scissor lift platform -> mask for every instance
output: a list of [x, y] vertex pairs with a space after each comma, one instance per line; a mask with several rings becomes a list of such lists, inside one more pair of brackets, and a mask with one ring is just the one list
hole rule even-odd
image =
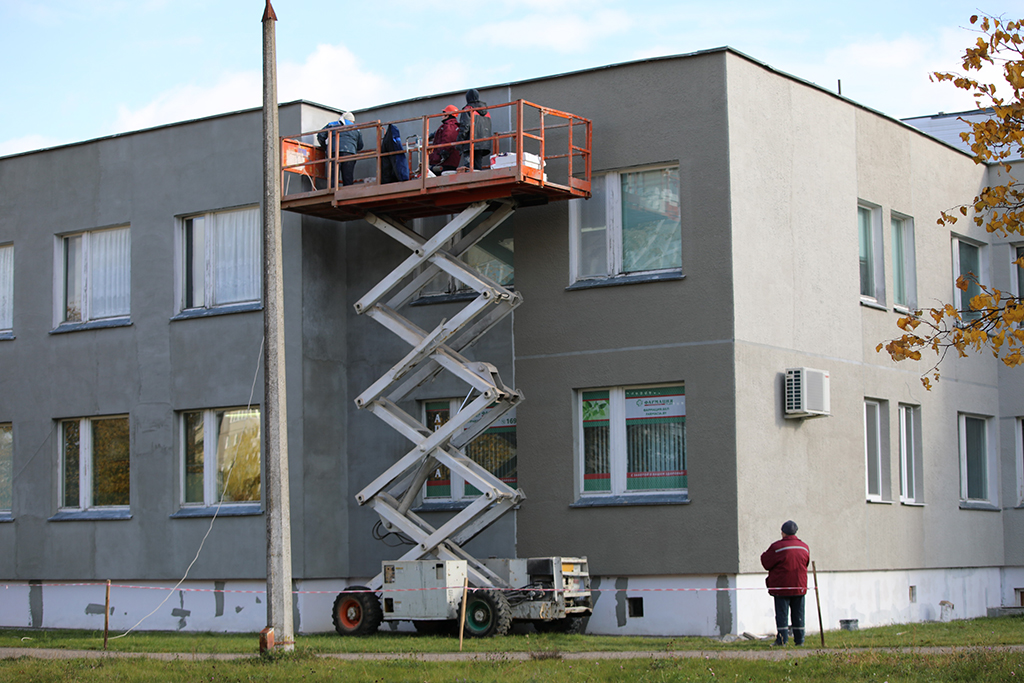
[[[403, 221], [426, 216], [456, 214], [478, 201], [509, 200], [518, 206], [533, 206], [555, 201], [589, 197], [591, 173], [591, 121], [574, 115], [520, 100], [487, 108], [496, 129], [506, 122], [510, 130], [453, 144], [435, 145], [430, 142], [430, 129], [440, 123], [441, 113], [390, 122], [373, 121], [345, 127], [360, 131], [368, 149], [345, 158], [320, 148], [315, 139], [319, 131], [282, 138], [283, 210], [342, 221], [361, 219], [368, 211]], [[494, 154], [492, 167], [433, 176], [424, 162], [432, 153], [453, 145], [472, 155], [487, 149]], [[403, 155], [410, 170], [409, 179], [384, 184], [382, 167], [398, 155]], [[356, 162], [356, 183], [348, 187], [338, 183], [338, 167], [342, 159]], [[403, 141], [402, 151], [381, 152], [389, 126], [397, 127]]]

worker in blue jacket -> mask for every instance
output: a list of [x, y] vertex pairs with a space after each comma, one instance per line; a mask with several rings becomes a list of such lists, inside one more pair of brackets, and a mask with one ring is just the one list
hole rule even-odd
[[[324, 150], [328, 160], [330, 188], [337, 188], [337, 179], [335, 170], [337, 160], [343, 157], [352, 156], [365, 147], [360, 129], [346, 128], [355, 124], [355, 115], [347, 111], [342, 114], [340, 120], [327, 124], [324, 129], [318, 133], [317, 138], [320, 147]], [[347, 186], [354, 184], [354, 175], [355, 161], [341, 161], [340, 166], [342, 185]], [[338, 127], [341, 130], [330, 130]]]

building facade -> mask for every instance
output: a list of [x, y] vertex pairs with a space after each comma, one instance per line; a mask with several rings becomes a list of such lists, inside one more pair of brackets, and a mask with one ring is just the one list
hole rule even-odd
[[[497, 269], [526, 301], [472, 351], [527, 397], [478, 455], [527, 494], [527, 500], [468, 546], [477, 557], [588, 556], [596, 595], [591, 633], [713, 635], [775, 629], [758, 556], [794, 518], [816, 564], [825, 629], [856, 618], [862, 625], [984, 615], [991, 606], [1020, 605], [1024, 579], [1022, 488], [1024, 394], [1016, 374], [985, 354], [943, 361], [941, 383], [925, 392], [918, 365], [895, 364], [874, 347], [897, 333], [895, 320], [908, 310], [953, 298], [955, 274], [975, 271], [983, 282], [1018, 293], [1017, 245], [962, 221], [952, 231], [934, 224], [939, 211], [972, 199], [989, 177], [967, 154], [907, 125], [726, 48], [483, 88], [480, 97], [491, 104], [523, 99], [593, 120], [593, 198], [520, 209], [473, 265]], [[259, 440], [262, 316], [260, 269], [261, 111], [249, 110], [0, 159], [0, 575], [8, 589], [0, 606], [2, 626], [89, 627], [102, 623], [105, 580], [114, 582], [111, 627], [210, 630], [259, 630], [264, 624], [265, 533]], [[403, 440], [352, 401], [408, 349], [353, 309], [354, 302], [409, 253], [362, 221], [339, 222], [284, 212], [283, 234], [293, 569], [298, 632], [328, 631], [334, 593], [375, 574], [402, 550], [375, 538], [376, 514], [357, 505], [353, 496], [404, 452]], [[829, 415], [786, 420], [783, 395], [787, 368], [824, 370], [829, 375]], [[459, 409], [463, 389], [441, 380], [420, 388], [405, 408], [433, 424]], [[404, 119], [462, 105], [461, 94], [446, 93], [357, 112], [357, 121]], [[441, 472], [425, 488], [420, 515], [441, 521], [474, 493]], [[280, 107], [282, 133], [315, 131], [338, 116], [331, 108], [296, 101]], [[420, 303], [425, 318], [455, 310], [459, 292], [435, 281]]]

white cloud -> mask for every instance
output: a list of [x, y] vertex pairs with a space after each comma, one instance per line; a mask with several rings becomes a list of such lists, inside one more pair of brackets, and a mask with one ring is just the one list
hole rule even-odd
[[[817, 63], [775, 64], [795, 75], [835, 91], [841, 80], [843, 96], [893, 116], [902, 117], [971, 109], [975, 107], [974, 100], [966, 93], [949, 84], [930, 81], [930, 75], [936, 71], [957, 71], [960, 67], [960, 56], [968, 42], [961, 30], [943, 30], [932, 36], [903, 36], [889, 40], [879, 39], [849, 43], [830, 50]], [[982, 79], [998, 78], [1000, 74], [987, 70], [980, 75]]]
[[218, 82], [210, 86], [183, 85], [163, 92], [141, 108], [133, 109], [119, 104], [114, 129], [118, 131], [130, 131], [252, 107], [259, 106], [262, 100], [262, 75], [257, 72], [226, 73]]
[[[381, 75], [365, 69], [351, 51], [340, 45], [319, 45], [302, 64], [280, 63], [278, 67], [278, 97], [280, 101], [305, 99], [341, 108], [355, 109], [379, 103], [394, 95], [396, 85]], [[113, 128], [118, 131], [135, 130], [258, 106], [262, 103], [262, 73], [258, 71], [224, 73], [215, 83], [206, 86], [194, 85], [177, 86], [161, 93], [143, 106], [136, 108], [120, 105]]]
[[0, 156], [4, 156], [51, 147], [69, 142], [69, 140], [60, 140], [56, 138], [35, 134], [4, 140], [0, 140]]
[[379, 74], [365, 68], [357, 57], [345, 45], [327, 45], [321, 44], [310, 54], [302, 64], [285, 63], [278, 66], [278, 90], [281, 101], [305, 99], [341, 108], [356, 109], [378, 104], [394, 96], [395, 86], [392, 81]]

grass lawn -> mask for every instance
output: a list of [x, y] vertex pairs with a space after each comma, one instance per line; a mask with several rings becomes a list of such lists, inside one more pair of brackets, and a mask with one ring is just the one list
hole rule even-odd
[[[226, 661], [158, 661], [146, 659], [80, 659], [52, 661], [27, 658], [0, 660], [0, 681], [59, 681], [63, 682], [152, 681], [256, 681], [272, 683], [288, 681], [373, 681], [431, 683], [535, 683], [543, 681], [632, 681], [658, 683], [672, 681], [914, 681], [1024, 681], [1024, 652], [994, 652], [990, 646], [1024, 644], [1024, 618], [1007, 617], [953, 622], [888, 626], [855, 632], [826, 632], [826, 650], [802, 658], [788, 658], [777, 661], [694, 658], [603, 660], [567, 660], [561, 653], [600, 651], [774, 650], [764, 641], [721, 642], [704, 638], [654, 638], [534, 634], [465, 641], [465, 652], [529, 652], [535, 655], [526, 661], [503, 659], [488, 662], [344, 661], [316, 657], [321, 653], [358, 652], [457, 652], [459, 639], [386, 632], [364, 638], [345, 638], [334, 635], [298, 636], [294, 654]], [[109, 650], [124, 652], [250, 653], [256, 650], [256, 634], [142, 633], [111, 641]], [[102, 648], [102, 632], [0, 630], [0, 647], [33, 647], [98, 650]], [[893, 648], [940, 645], [969, 646], [965, 650], [939, 654], [900, 653]], [[819, 646], [818, 634], [808, 635], [808, 645]]]
[[[885, 626], [855, 631], [829, 631], [824, 635], [827, 649], [915, 647], [919, 646], [965, 646], [1024, 645], [1024, 619], [1020, 616]], [[732, 650], [771, 649], [770, 641], [740, 641], [728, 644], [712, 638], [688, 637], [651, 637], [543, 634], [532, 633], [494, 638], [465, 640], [463, 650], [469, 652], [578, 652]], [[458, 652], [458, 637], [429, 636], [400, 632], [381, 632], [370, 637], [343, 637], [333, 634], [300, 635], [296, 639], [296, 650], [301, 653], [340, 653], [363, 652], [386, 653]], [[255, 653], [258, 648], [258, 635], [184, 632], [149, 632], [139, 631], [122, 638], [111, 638], [107, 649], [117, 652], [237, 653]], [[33, 647], [80, 650], [102, 650], [102, 631], [0, 629], [0, 647]], [[805, 647], [820, 648], [819, 633], [808, 633]]]
[[311, 654], [300, 654], [269, 660], [255, 658], [225, 662], [165, 662], [146, 659], [128, 659], [51, 661], [28, 659], [0, 660], [0, 680], [24, 682], [101, 683], [118, 681], [171, 683], [205, 681], [227, 682], [354, 681], [401, 683], [523, 683], [581, 681], [625, 681], [647, 683], [686, 681], [805, 681], [837, 683], [848, 681], [898, 681], [971, 682], [1014, 681], [1024, 675], [1024, 654], [983, 651], [970, 650], [953, 654], [933, 655], [911, 655], [880, 651], [849, 653], [838, 651], [779, 661], [715, 660], [696, 658], [567, 661], [563, 659], [481, 662], [342, 661], [318, 658]]

